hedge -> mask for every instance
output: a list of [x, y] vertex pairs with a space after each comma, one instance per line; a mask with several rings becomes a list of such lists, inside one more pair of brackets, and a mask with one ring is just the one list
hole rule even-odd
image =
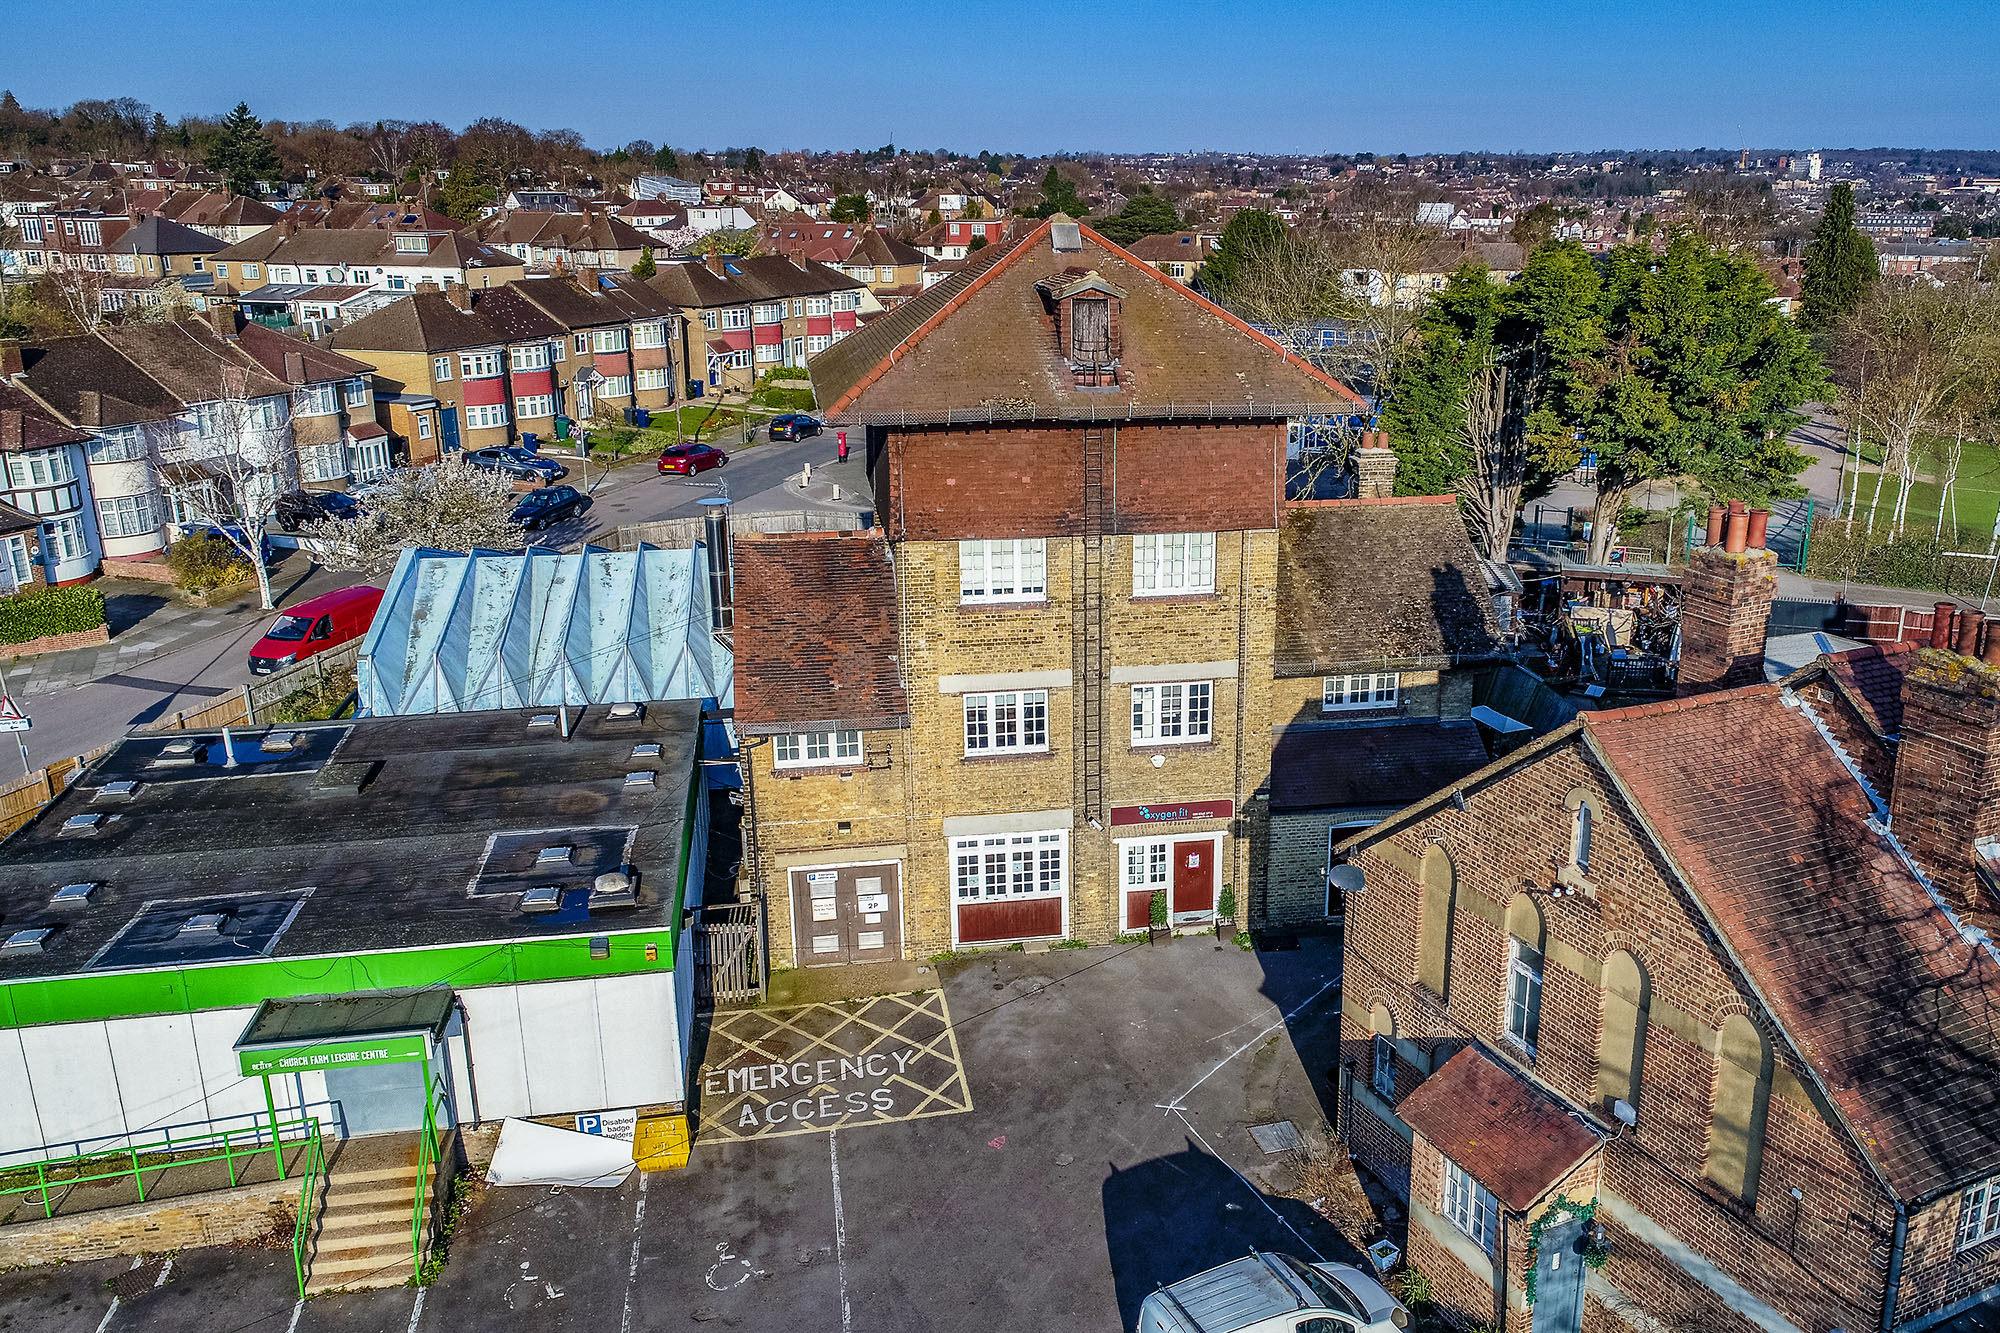
[[1993, 575], [1992, 561], [1957, 553], [1984, 553], [1991, 538], [1990, 533], [1964, 529], [1944, 531], [1941, 540], [1932, 529], [1907, 529], [1894, 542], [1888, 540], [1882, 523], [1871, 537], [1860, 522], [1849, 536], [1845, 518], [1825, 518], [1813, 524], [1805, 573], [1811, 577], [1869, 585], [1977, 596], [1983, 593]]
[[105, 597], [102, 591], [93, 586], [39, 587], [0, 600], [0, 644], [18, 644], [48, 636], [88, 631], [106, 625]]

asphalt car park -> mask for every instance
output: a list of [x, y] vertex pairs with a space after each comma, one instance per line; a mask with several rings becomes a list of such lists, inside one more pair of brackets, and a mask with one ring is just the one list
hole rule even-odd
[[[1258, 1248], [1344, 1263], [1359, 1257], [1316, 1212], [1283, 1196], [1290, 1168], [1251, 1139], [1250, 1128], [1288, 1119], [1306, 1136], [1318, 1132], [1337, 1040], [1337, 953], [1324, 947], [1252, 954], [1202, 938], [1162, 946], [1124, 945], [1030, 955], [999, 952], [943, 965], [941, 986], [898, 997], [718, 1014], [697, 1057], [704, 1107], [688, 1169], [634, 1177], [616, 1190], [524, 1187], [483, 1191], [458, 1230], [438, 1282], [426, 1289], [325, 1296], [295, 1309], [288, 1251], [199, 1251], [180, 1256], [181, 1277], [113, 1312], [104, 1328], [179, 1328], [177, 1284], [201, 1285], [202, 1328], [517, 1330], [813, 1329], [878, 1331], [1130, 1330], [1147, 1292]], [[0, 1277], [0, 1318], [8, 1332], [98, 1327], [119, 1260]]]

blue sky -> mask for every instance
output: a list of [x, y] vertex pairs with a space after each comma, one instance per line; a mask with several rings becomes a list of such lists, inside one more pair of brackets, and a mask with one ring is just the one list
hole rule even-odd
[[[1282, 152], [1589, 149], [1607, 147], [2000, 146], [1989, 72], [2000, 38], [2000, 2], [1968, 0], [1738, 0], [1728, 3], [1538, 0], [1192, 3], [1187, 0], [966, 0], [945, 4], [602, 0], [582, 6], [541, 1], [225, 0], [167, 6], [151, 0], [11, 0], [9, 31], [41, 35], [0, 51], [0, 82], [29, 106], [63, 105], [80, 97], [136, 96], [168, 114], [221, 112], [242, 98], [267, 119], [438, 119], [454, 126], [494, 114], [537, 128], [576, 128], [597, 148], [640, 138], [686, 147], [847, 148], [886, 144], [1016, 152], [1224, 149]], [[78, 52], [51, 52], [74, 35]]]

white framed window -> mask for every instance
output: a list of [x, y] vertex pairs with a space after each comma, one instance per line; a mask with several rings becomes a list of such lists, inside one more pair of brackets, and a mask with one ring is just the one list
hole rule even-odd
[[1171, 858], [1171, 839], [1127, 843], [1124, 849], [1122, 883], [1126, 890], [1159, 890], [1168, 887]]
[[753, 321], [758, 324], [775, 324], [781, 322], [784, 316], [784, 302], [757, 304], [753, 309]]
[[592, 350], [596, 353], [609, 353], [627, 350], [627, 332], [624, 328], [595, 329], [592, 333]]
[[611, 398], [630, 397], [632, 381], [630, 376], [609, 376], [602, 380], [596, 392], [599, 398]]
[[833, 340], [831, 335], [808, 335], [806, 342], [806, 352], [808, 356], [816, 355], [831, 346]]
[[466, 426], [471, 429], [503, 428], [508, 422], [507, 408], [503, 405], [466, 405], [464, 409]]
[[1395, 707], [1398, 700], [1399, 674], [1392, 672], [1372, 672], [1323, 677], [1322, 711], [1362, 710]]
[[373, 408], [373, 398], [371, 382], [367, 377], [357, 377], [346, 382], [344, 389], [345, 402], [348, 409]]
[[276, 430], [285, 424], [288, 401], [283, 398], [273, 396], [251, 400], [243, 405], [243, 425], [246, 430]]
[[86, 246], [97, 246], [102, 244], [101, 225], [97, 220], [82, 220], [79, 225], [79, 242]]
[[434, 356], [433, 363], [433, 380], [441, 382], [453, 380], [452, 361], [450, 355]]
[[70, 560], [82, 558], [88, 554], [88, 547], [81, 518], [74, 516], [66, 516], [45, 521], [43, 525], [43, 545], [45, 553], [52, 550], [59, 560]]
[[1573, 815], [1570, 864], [1581, 873], [1589, 873], [1592, 847], [1594, 814], [1589, 803], [1585, 801], [1579, 803]]
[[806, 315], [811, 316], [824, 316], [830, 313], [830, 298], [823, 296], [806, 298]]
[[1067, 831], [1047, 831], [951, 839], [950, 846], [955, 894], [960, 901], [1002, 898], [1061, 897], [1067, 886]]
[[721, 328], [727, 330], [741, 330], [751, 326], [751, 311], [748, 307], [725, 308], [720, 313]]
[[20, 227], [23, 241], [30, 244], [39, 244], [43, 239], [43, 220], [33, 216], [26, 216], [21, 219]]
[[792, 313], [793, 317], [803, 317], [805, 313], [805, 303], [802, 298], [792, 300]]
[[[859, 309], [859, 295], [851, 291], [845, 291], [834, 294], [832, 298], [834, 312], [853, 312]], [[888, 282], [894, 281], [889, 275], [893, 273], [893, 269], [884, 269], [882, 281]]]
[[87, 455], [90, 462], [127, 462], [140, 460], [147, 456], [146, 442], [139, 428], [135, 427], [108, 428], [97, 433], [87, 446]]
[[432, 439], [432, 430], [431, 419], [428, 413], [417, 414], [416, 420], [418, 439]]
[[347, 476], [346, 450], [340, 441], [336, 440], [323, 444], [300, 447], [298, 451], [300, 479], [307, 482], [328, 482], [342, 479]]
[[545, 394], [525, 396], [514, 398], [516, 420], [528, 420], [552, 417], [554, 413], [554, 396]]
[[1508, 988], [1505, 1037], [1532, 1058], [1536, 1053], [1543, 983], [1541, 954], [1518, 939], [1511, 939], [1509, 947]]
[[257, 280], [259, 276], [259, 265], [247, 262], [243, 264], [243, 279], [252, 281]]
[[1214, 591], [1215, 537], [1213, 533], [1141, 534], [1132, 538], [1133, 578], [1133, 596], [1143, 596], [1205, 593]]
[[136, 537], [150, 534], [159, 527], [151, 495], [141, 495], [98, 500], [99, 529], [106, 538]]
[[24, 586], [30, 581], [32, 565], [25, 536], [15, 535], [0, 539], [0, 559], [11, 573], [16, 587]]
[[983, 604], [1040, 601], [1046, 597], [1045, 539], [970, 540], [958, 542], [962, 604]]
[[496, 377], [501, 374], [501, 359], [498, 351], [482, 351], [478, 352], [460, 354], [460, 362], [463, 376], [466, 380]]
[[1964, 1250], [2000, 1235], [2000, 1176], [1995, 1176], [1967, 1190], [1962, 1195], [1961, 1213], [1957, 1233], [1957, 1249]]
[[308, 284], [318, 284], [320, 280], [318, 270], [314, 268], [306, 268], [302, 270], [302, 280]]
[[1442, 1210], [1454, 1225], [1488, 1254], [1492, 1253], [1497, 1205], [1493, 1195], [1448, 1158], [1443, 1164]]
[[713, 331], [719, 327], [718, 312], [712, 309], [702, 311], [702, 321], [706, 329]]
[[781, 735], [774, 738], [774, 765], [779, 769], [856, 763], [862, 759], [861, 733], [858, 729]]
[[963, 696], [965, 752], [968, 757], [1046, 751], [1048, 747], [1047, 719], [1047, 690], [971, 694]]
[[740, 369], [750, 369], [752, 365], [752, 354], [750, 349], [733, 350], [729, 355], [727, 363], [729, 368]]
[[75, 479], [74, 466], [67, 448], [11, 455], [7, 461], [11, 481], [15, 488], [42, 487], [64, 484]]
[[1393, 1099], [1395, 1087], [1394, 1080], [1394, 1043], [1392, 1038], [1379, 1033], [1374, 1035], [1372, 1044], [1373, 1062], [1371, 1086], [1376, 1094], [1385, 1099]]
[[783, 360], [783, 345], [780, 343], [760, 344], [756, 348], [756, 360], [760, 363], [776, 363]]
[[133, 255], [119, 254], [114, 261], [115, 271], [121, 274], [137, 274], [137, 257]]
[[668, 387], [668, 371], [664, 368], [642, 368], [635, 371], [635, 388], [641, 391], [664, 389]]
[[1206, 741], [1212, 738], [1212, 682], [1188, 682], [1135, 685], [1131, 686], [1132, 745], [1173, 744]]
[[510, 347], [509, 354], [511, 369], [518, 372], [546, 369], [549, 364], [549, 347], [546, 342]]
[[[387, 437], [378, 437], [356, 442], [353, 452], [354, 462], [354, 479], [361, 481], [370, 481], [386, 475], [391, 471], [390, 443]], [[427, 418], [420, 418], [420, 435], [426, 439], [429, 435]]]
[[665, 347], [667, 339], [665, 320], [658, 320], [638, 323], [632, 326], [631, 345], [635, 348], [654, 348]]
[[293, 413], [295, 417], [316, 417], [336, 414], [340, 409], [340, 386], [332, 383], [307, 384], [294, 392]]

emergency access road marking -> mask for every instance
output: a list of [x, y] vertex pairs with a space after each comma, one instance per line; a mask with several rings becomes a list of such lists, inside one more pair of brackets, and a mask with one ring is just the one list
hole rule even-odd
[[775, 1009], [716, 1011], [709, 1032], [708, 1061], [701, 1067], [695, 1138], [707, 1142], [764, 1138], [890, 1123], [972, 1111], [972, 1103], [943, 991], [935, 991]]

